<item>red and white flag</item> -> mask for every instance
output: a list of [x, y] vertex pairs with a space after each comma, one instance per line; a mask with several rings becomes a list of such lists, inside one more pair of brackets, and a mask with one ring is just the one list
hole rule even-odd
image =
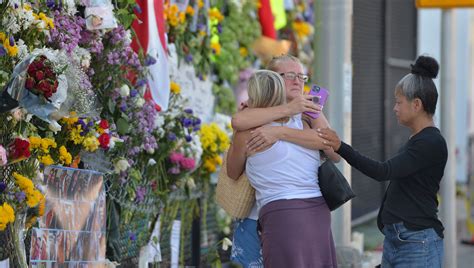
[[145, 53], [155, 58], [156, 63], [148, 67], [149, 71], [148, 83], [153, 101], [160, 106], [162, 110], [167, 110], [170, 96], [170, 80], [168, 67], [167, 50], [167, 44], [165, 34], [165, 30], [164, 9], [163, 0], [135, 0], [141, 11], [136, 11], [137, 19], [133, 22], [132, 26], [136, 33], [138, 40], [134, 40], [132, 47], [135, 51], [139, 51], [140, 45]]

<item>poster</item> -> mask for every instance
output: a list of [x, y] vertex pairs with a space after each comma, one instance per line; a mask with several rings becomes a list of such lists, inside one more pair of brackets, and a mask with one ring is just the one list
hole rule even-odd
[[30, 255], [30, 267], [92, 267], [106, 267], [105, 256], [106, 242], [105, 238], [106, 226], [106, 200], [102, 174], [94, 171], [50, 166], [45, 169], [44, 179], [43, 183], [46, 188], [46, 201], [45, 214], [39, 219], [39, 228], [34, 228], [32, 233]]

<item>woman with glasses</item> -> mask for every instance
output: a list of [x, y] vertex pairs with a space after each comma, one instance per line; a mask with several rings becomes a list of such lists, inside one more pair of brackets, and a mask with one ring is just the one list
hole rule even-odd
[[[304, 84], [309, 78], [304, 74], [302, 65], [298, 59], [288, 55], [273, 58], [269, 64], [268, 69], [275, 71], [282, 77], [285, 85], [286, 100], [289, 103], [270, 107], [254, 107], [245, 109], [234, 115], [232, 122], [235, 130], [245, 131], [251, 128], [262, 126], [251, 133], [248, 141], [249, 153], [252, 153], [266, 149], [278, 140], [284, 140], [313, 149], [323, 149], [322, 140], [317, 137], [317, 133], [309, 128], [302, 131], [283, 126], [267, 125], [276, 120], [289, 117], [293, 118], [296, 114], [295, 120], [301, 120], [301, 113], [306, 111], [319, 113], [322, 107], [317, 106], [308, 98], [303, 95], [303, 90]], [[234, 229], [234, 242], [232, 250], [232, 260], [241, 264], [245, 267], [262, 267], [262, 259], [260, 247], [260, 241], [257, 235], [256, 228], [258, 216], [257, 209], [255, 206], [248, 218], [239, 220], [237, 222]], [[327, 127], [328, 124], [322, 113], [318, 120], [306, 120], [305, 127], [311, 126], [318, 127]], [[333, 160], [338, 161], [339, 157], [330, 149], [325, 152]], [[317, 175], [313, 174], [312, 179], [317, 179]], [[312, 167], [317, 169], [318, 164], [314, 164]], [[330, 220], [330, 216], [328, 213], [327, 217], [328, 223]], [[319, 189], [316, 183], [313, 189]], [[303, 131], [307, 131], [305, 136]], [[230, 159], [227, 163], [231, 163]]]

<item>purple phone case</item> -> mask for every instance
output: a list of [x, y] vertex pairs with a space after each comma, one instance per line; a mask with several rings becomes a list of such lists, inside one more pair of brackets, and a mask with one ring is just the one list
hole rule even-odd
[[[329, 94], [328, 90], [319, 86], [315, 85], [313, 85], [309, 93], [309, 95], [318, 96], [320, 97], [319, 104], [319, 105], [324, 106], [325, 103], [329, 95]], [[305, 112], [305, 114], [306, 114], [312, 118], [315, 119], [319, 117], [319, 114], [309, 112]]]

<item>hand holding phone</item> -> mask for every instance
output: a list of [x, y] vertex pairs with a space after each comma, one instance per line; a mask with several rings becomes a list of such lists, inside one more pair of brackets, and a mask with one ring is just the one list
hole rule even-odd
[[[315, 85], [313, 85], [309, 93], [309, 95], [313, 96], [312, 101], [313, 99], [313, 103], [318, 104], [316, 105], [324, 106], [325, 103], [329, 95], [329, 94], [328, 90], [319, 86]], [[319, 117], [319, 113], [305, 112], [305, 114], [306, 114], [312, 118], [315, 119]]]

